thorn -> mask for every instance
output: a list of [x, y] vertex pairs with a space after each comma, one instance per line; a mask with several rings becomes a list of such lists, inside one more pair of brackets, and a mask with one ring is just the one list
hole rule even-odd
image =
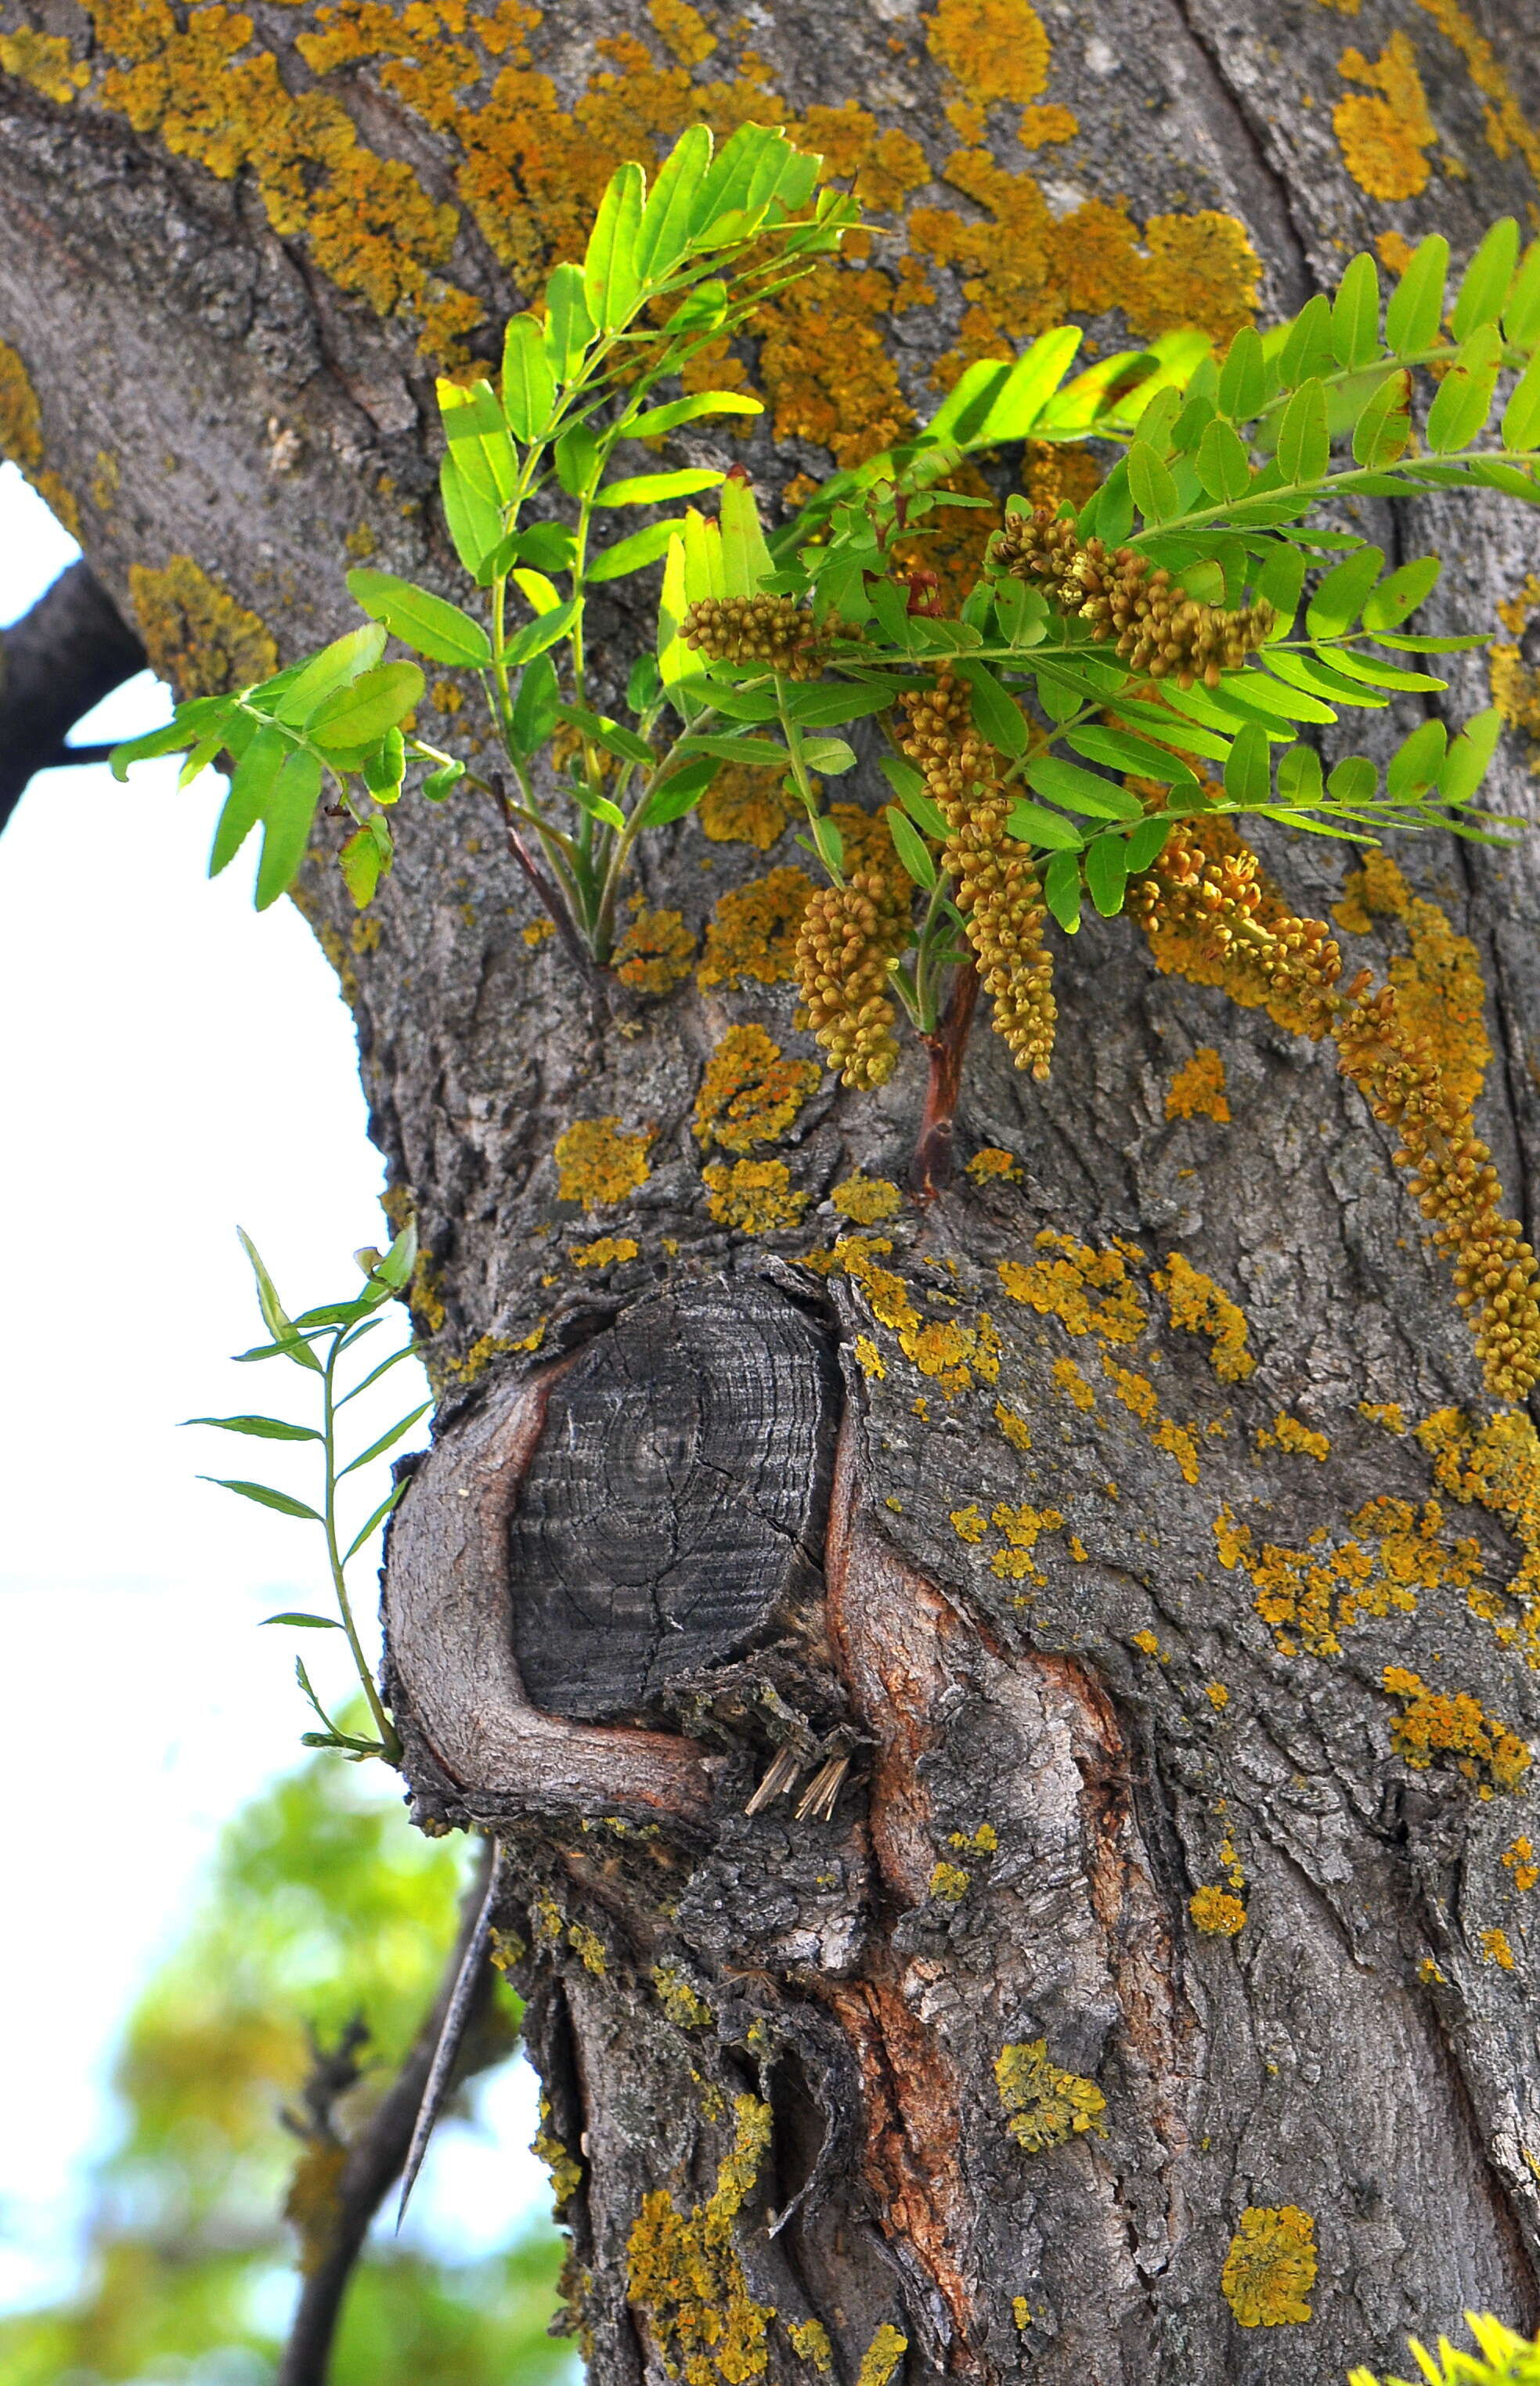
[[424, 2089], [403, 2174], [395, 2223], [397, 2235], [434, 2126], [446, 2097], [482, 1966], [490, 1946], [492, 1920], [500, 1886], [501, 1864], [495, 1861], [480, 1914], [465, 1949], [445, 2011]]
[[840, 1754], [827, 1758], [809, 1782], [795, 1808], [795, 1818], [799, 1821], [831, 1819], [850, 1763], [849, 1754]]
[[783, 1748], [776, 1754], [760, 1782], [745, 1804], [745, 1815], [754, 1815], [765, 1811], [775, 1799], [792, 1789], [800, 1769], [800, 1762], [790, 1749]]

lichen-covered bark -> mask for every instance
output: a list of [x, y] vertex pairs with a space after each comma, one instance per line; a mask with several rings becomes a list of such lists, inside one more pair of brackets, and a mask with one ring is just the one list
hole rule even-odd
[[[1136, 927], [1092, 920], [1058, 958], [1058, 1052], [1045, 1085], [1018, 1074], [982, 1020], [964, 1065], [954, 1181], [931, 1206], [901, 1197], [926, 1087], [918, 1045], [880, 1093], [842, 1093], [792, 1020], [798, 856], [773, 802], [729, 788], [645, 863], [645, 897], [703, 948], [653, 922], [630, 986], [587, 983], [541, 920], [491, 816], [403, 807], [398, 867], [362, 920], [319, 853], [303, 898], [355, 1008], [375, 1131], [426, 1250], [414, 1300], [443, 1399], [440, 1438], [399, 1510], [386, 1595], [393, 1680], [419, 1819], [486, 1825], [512, 1852], [498, 1951], [528, 1992], [551, 2165], [573, 2235], [572, 2310], [598, 2381], [1018, 2378], [1100, 2386], [1312, 2386], [1477, 2304], [1534, 2322], [1540, 2176], [1527, 1741], [1540, 1726], [1540, 1463], [1527, 1415], [1492, 1411], [1462, 1319], [1380, 1129], [1321, 1045], [1157, 968]], [[453, 584], [433, 504], [428, 373], [435, 358], [492, 351], [500, 313], [574, 237], [610, 163], [690, 121], [783, 114], [864, 181], [881, 235], [739, 361], [771, 400], [775, 434], [741, 447], [682, 433], [670, 462], [744, 454], [766, 491], [880, 443], [958, 359], [1077, 311], [1107, 340], [1298, 302], [1367, 240], [1390, 266], [1427, 229], [1468, 251], [1489, 219], [1535, 199], [1538, 19], [1435, 0], [1221, 8], [1206, 0], [1106, 0], [1095, 14], [995, 0], [734, 16], [686, 7], [315, 8], [0, 7], [0, 438], [79, 522], [91, 565], [186, 684], [341, 629], [349, 556]], [[1299, 912], [1339, 917], [1345, 953], [1425, 998], [1529, 1231], [1540, 1173], [1540, 870], [1533, 854], [1424, 849], [1351, 885], [1326, 845], [1267, 854]], [[1505, 602], [1504, 702], [1532, 709], [1533, 527], [1427, 503], [1383, 535], [1445, 553], [1451, 612], [1483, 624]], [[619, 607], [599, 623], [605, 665], [621, 679], [639, 628]], [[1522, 730], [1499, 766], [1502, 800], [1534, 809]], [[474, 738], [450, 679], [434, 690], [442, 735]], [[1460, 711], [1485, 698], [1482, 658], [1459, 665]]]

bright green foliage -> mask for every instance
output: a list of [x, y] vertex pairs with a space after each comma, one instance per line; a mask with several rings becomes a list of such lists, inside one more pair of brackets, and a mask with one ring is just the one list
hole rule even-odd
[[[1492, 842], [1499, 825], [1472, 806], [1499, 724], [1484, 712], [1454, 737], [1419, 727], [1382, 772], [1361, 756], [1323, 773], [1310, 734], [1446, 683], [1401, 660], [1484, 644], [1401, 628], [1437, 581], [1436, 558], [1385, 571], [1382, 551], [1321, 519], [1339, 500], [1482, 489], [1540, 504], [1540, 243], [1521, 258], [1516, 224], [1494, 226], [1447, 302], [1448, 244], [1435, 234], [1420, 245], [1383, 315], [1378, 268], [1366, 253], [1288, 323], [1237, 333], [1221, 360], [1198, 332], [1177, 332], [1072, 375], [1080, 332], [1051, 329], [1015, 360], [976, 361], [914, 439], [825, 481], [769, 543], [743, 477], [616, 461], [623, 446], [707, 417], [758, 411], [757, 401], [726, 391], [658, 398], [705, 343], [748, 323], [764, 296], [811, 268], [859, 219], [856, 201], [814, 191], [819, 160], [750, 124], [720, 150], [695, 126], [648, 182], [638, 165], [617, 170], [582, 261], [557, 268], [538, 310], [507, 325], [500, 383], [442, 383], [444, 514], [486, 619], [376, 570], [348, 575], [371, 624], [256, 690], [182, 707], [171, 727], [119, 753], [232, 749], [238, 760], [212, 862], [222, 868], [254, 823], [265, 824], [257, 902], [270, 901], [299, 868], [323, 771], [357, 818], [341, 860], [356, 900], [367, 903], [391, 858], [388, 810], [412, 765], [430, 800], [473, 789], [497, 801], [511, 836], [541, 847], [553, 907], [603, 964], [637, 835], [684, 815], [724, 765], [773, 772], [809, 815], [804, 845], [840, 885], [844, 852], [818, 784], [855, 767], [847, 729], [871, 715], [895, 746], [899, 697], [962, 675], [1003, 785], [1021, 788], [1009, 828], [1036, 860], [1050, 911], [1072, 933], [1086, 899], [1110, 917], [1177, 822], [1206, 811], [1250, 812], [1296, 831], [1370, 842], [1387, 830], [1441, 829]], [[1159, 573], [1209, 624], [1203, 649], [1121, 637], [1082, 611], [1075, 573], [1047, 589], [997, 540], [955, 618], [946, 618], [895, 554], [936, 534], [938, 509], [984, 503], [943, 486], [967, 457], [1027, 438], [1099, 442], [1111, 468], [1073, 522], [1080, 551], [1128, 551], [1121, 579], [1141, 606]], [[933, 850], [945, 824], [916, 810], [917, 776], [888, 757], [896, 848], [923, 901], [890, 981], [918, 1026], [932, 1030], [965, 924]], [[482, 773], [398, 729], [420, 683], [415, 665], [382, 660], [385, 630], [420, 655], [478, 673], [508, 772]], [[584, 637], [588, 591], [663, 561], [657, 653], [632, 672], [623, 718], [599, 709]], [[682, 500], [720, 487], [718, 520], [687, 509], [607, 538], [611, 517]], [[757, 637], [703, 637], [694, 607], [753, 609]], [[1486, 433], [1500, 381], [1507, 396], [1496, 434]]]
[[[368, 1793], [365, 1776], [314, 1759], [257, 1801], [226, 1829], [202, 1914], [141, 1996], [116, 2069], [124, 2135], [93, 2184], [88, 2280], [78, 2304], [0, 2320], [0, 2372], [10, 2386], [167, 2379], [241, 2347], [265, 2369], [278, 2344], [255, 2314], [271, 2309], [270, 2279], [293, 2264], [294, 2241], [278, 2216], [300, 2147], [277, 2116], [296, 2097], [309, 2061], [307, 2028], [328, 2045], [360, 2013], [369, 2028], [369, 2071], [344, 2116], [353, 2126], [389, 2080], [432, 2000], [453, 1934], [467, 1852], [462, 1841], [431, 1841], [402, 1828], [393, 1802]], [[419, 2255], [388, 2250], [363, 2264], [351, 2285], [332, 2375], [337, 2386], [547, 2386], [570, 2358], [543, 2333], [551, 2312], [560, 2241], [540, 2224], [502, 2254], [467, 2269], [444, 2269]], [[518, 2003], [500, 1987], [495, 2032], [479, 2053], [500, 2061], [515, 2041]]]
[[319, 1305], [290, 1319], [257, 1249], [243, 1231], [241, 1240], [254, 1271], [258, 1306], [269, 1340], [238, 1355], [240, 1364], [283, 1358], [315, 1378], [319, 1423], [313, 1426], [257, 1413], [188, 1419], [184, 1422], [268, 1441], [315, 1443], [319, 1455], [319, 1509], [277, 1488], [245, 1478], [205, 1478], [266, 1509], [320, 1528], [337, 1617], [288, 1611], [264, 1619], [267, 1624], [344, 1633], [374, 1727], [372, 1735], [341, 1729], [316, 1696], [302, 1659], [294, 1661], [299, 1688], [323, 1728], [302, 1734], [303, 1745], [337, 1750], [356, 1763], [374, 1756], [397, 1764], [401, 1750], [359, 1642], [347, 1587], [345, 1569], [393, 1510], [405, 1485], [399, 1482], [382, 1497], [344, 1549], [339, 1494], [346, 1478], [379, 1463], [426, 1413], [429, 1403], [419, 1404], [345, 1462], [341, 1457], [338, 1421], [341, 1411], [415, 1350], [411, 1340], [372, 1362], [346, 1389], [340, 1363], [383, 1322], [373, 1313], [407, 1287], [417, 1261], [416, 1227], [408, 1224], [383, 1256], [371, 1249], [356, 1254], [366, 1276], [363, 1290], [344, 1300]]
[[[1540, 2386], [1540, 2343], [1521, 2338], [1491, 2316], [1468, 2312], [1464, 2317], [1480, 2351], [1475, 2355], [1453, 2347], [1445, 2337], [1439, 2340], [1436, 2361], [1415, 2339], [1409, 2345], [1424, 2386]], [[1382, 2386], [1366, 2367], [1352, 2371], [1348, 2386]], [[1383, 2386], [1409, 2386], [1409, 2381], [1394, 2378], [1382, 2382]]]

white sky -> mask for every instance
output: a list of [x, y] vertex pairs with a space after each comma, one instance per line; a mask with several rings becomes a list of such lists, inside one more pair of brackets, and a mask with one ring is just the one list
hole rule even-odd
[[[274, 1407], [282, 1364], [233, 1369], [228, 1355], [261, 1338], [236, 1223], [252, 1234], [292, 1311], [353, 1289], [352, 1250], [386, 1239], [349, 1017], [311, 934], [287, 902], [257, 918], [250, 902], [253, 850], [210, 885], [204, 867], [224, 784], [211, 773], [179, 796], [170, 761], [140, 766], [123, 787], [101, 766], [37, 777], [0, 838], [0, 1224], [8, 1363], [0, 1370], [0, 1638], [6, 1669], [7, 1955], [0, 1975], [0, 2307], [50, 2299], [75, 2282], [84, 2176], [115, 2126], [106, 2077], [125, 2011], [195, 1902], [198, 1871], [224, 1818], [297, 1758], [304, 1714], [291, 1676], [298, 1642], [321, 1693], [346, 1694], [341, 1638], [256, 1627], [274, 1609], [326, 1606], [307, 1529], [196, 1480], [199, 1471], [274, 1478], [272, 1444], [176, 1427], [179, 1418]], [[482, 2091], [479, 2129], [448, 2127], [430, 2154], [407, 2228], [416, 2242], [470, 2254], [493, 2248], [548, 2193], [543, 2169], [524, 2151], [533, 2125], [533, 2081], [517, 2062]], [[0, 467], [0, 627], [22, 613], [78, 550], [10, 465]], [[72, 733], [79, 743], [133, 734], [168, 717], [169, 695], [148, 673], [119, 690]], [[277, 1480], [305, 1489], [291, 1454]], [[417, 1370], [387, 1377], [387, 1404]], [[372, 1561], [357, 1574], [372, 1610]]]

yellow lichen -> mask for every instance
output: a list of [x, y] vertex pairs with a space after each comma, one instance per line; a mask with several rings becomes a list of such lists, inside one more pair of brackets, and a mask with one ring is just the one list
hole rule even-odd
[[1440, 1538], [1445, 1516], [1439, 1502], [1430, 1500], [1420, 1511], [1410, 1502], [1381, 1495], [1366, 1503], [1351, 1520], [1355, 1537], [1328, 1551], [1323, 1535], [1307, 1551], [1268, 1542], [1257, 1552], [1250, 1530], [1223, 1508], [1212, 1522], [1220, 1563], [1229, 1570], [1241, 1565], [1255, 1588], [1255, 1611], [1273, 1630], [1281, 1654], [1295, 1655], [1300, 1642], [1316, 1657], [1339, 1653], [1342, 1634], [1366, 1617], [1417, 1610], [1419, 1591], [1447, 1588], [1469, 1591], [1480, 1574], [1480, 1548], [1468, 1538], [1447, 1549]]
[[854, 1347], [856, 1357], [864, 1375], [870, 1380], [880, 1380], [886, 1377], [886, 1367], [880, 1352], [870, 1337], [863, 1335], [857, 1337]]
[[703, 1178], [707, 1190], [707, 1209], [713, 1221], [751, 1235], [777, 1232], [798, 1224], [810, 1196], [792, 1188], [789, 1169], [780, 1161], [755, 1162], [741, 1159], [730, 1166], [717, 1162], [704, 1169]]
[[1530, 1666], [1540, 1666], [1540, 1438], [1527, 1415], [1517, 1410], [1501, 1413], [1478, 1427], [1454, 1408], [1435, 1412], [1415, 1430], [1419, 1442], [1433, 1460], [1434, 1476], [1440, 1487], [1463, 1504], [1478, 1504], [1508, 1525], [1524, 1551], [1521, 1567], [1506, 1589], [1520, 1610], [1520, 1626], [1498, 1627], [1497, 1639], [1505, 1643], [1521, 1636]]
[[1019, 1178], [1021, 1173], [1020, 1166], [1011, 1154], [998, 1148], [985, 1147], [975, 1152], [967, 1163], [967, 1173], [978, 1185], [1003, 1179], [1010, 1180]]
[[342, 2179], [348, 2151], [346, 2144], [332, 2136], [318, 2136], [307, 2141], [292, 2175], [283, 2203], [283, 2216], [295, 2229], [300, 2241], [298, 2267], [304, 2277], [313, 2276], [329, 2255], [343, 2215]]
[[810, 2318], [804, 2322], [786, 2324], [786, 2332], [794, 2351], [801, 2360], [809, 2364], [820, 2376], [832, 2375], [833, 2365], [833, 2346], [826, 2329], [819, 2319]]
[[1511, 1872], [1514, 1890], [1521, 1893], [1529, 1891], [1540, 1881], [1540, 1864], [1536, 1860], [1533, 1842], [1527, 1835], [1520, 1835], [1504, 1852], [1500, 1862]]
[[1048, 42], [1041, 20], [1027, 0], [940, 0], [930, 25], [929, 50], [951, 72], [970, 98], [986, 105], [998, 101], [1027, 102], [1035, 99], [1046, 84], [1049, 58]]
[[1430, 164], [1424, 154], [1437, 140], [1410, 40], [1400, 31], [1393, 32], [1378, 60], [1369, 60], [1355, 47], [1344, 53], [1337, 70], [1343, 78], [1368, 85], [1383, 96], [1370, 97], [1359, 92], [1346, 96], [1333, 110], [1333, 124], [1348, 171], [1369, 195], [1391, 203], [1421, 195], [1429, 181]]
[[1496, 1926], [1482, 1930], [1479, 1942], [1484, 1959], [1504, 1970], [1510, 1971], [1516, 1968], [1516, 1961], [1511, 1945], [1505, 1931]]
[[1418, 1965], [1418, 1978], [1426, 1985], [1447, 1985], [1446, 1977], [1434, 1957], [1426, 1956]]
[[1254, 1438], [1257, 1448], [1261, 1450], [1276, 1448], [1285, 1451], [1309, 1455], [1322, 1463], [1330, 1454], [1331, 1444], [1328, 1436], [1309, 1428], [1299, 1420], [1280, 1411], [1275, 1416], [1272, 1429], [1258, 1429]]
[[60, 106], [69, 104], [90, 81], [90, 66], [72, 60], [68, 40], [24, 27], [10, 34], [0, 34], [0, 70], [27, 82]]
[[903, 1205], [903, 1198], [897, 1187], [886, 1179], [873, 1178], [858, 1173], [833, 1187], [829, 1197], [832, 1206], [842, 1215], [855, 1224], [864, 1225], [878, 1224], [898, 1213]]
[[695, 939], [677, 910], [653, 910], [641, 904], [616, 947], [613, 964], [616, 977], [635, 991], [657, 998], [667, 993], [689, 974], [695, 957]]
[[1093, 2081], [1050, 2064], [1045, 2039], [1006, 2044], [993, 2066], [1001, 2101], [1008, 2116], [1007, 2130], [1026, 2154], [1034, 2154], [1069, 2141], [1071, 2137], [1093, 2131], [1105, 2137], [1105, 2097]]
[[1399, 1403], [1374, 1403], [1364, 1401], [1358, 1403], [1358, 1413], [1368, 1420], [1398, 1436], [1404, 1436], [1408, 1430], [1404, 1411]]
[[877, 2330], [862, 2359], [858, 2375], [857, 2386], [888, 2386], [908, 2347], [908, 2341], [892, 2323], [883, 2323]]
[[599, 1237], [584, 1246], [569, 1246], [570, 1255], [579, 1269], [607, 1268], [638, 1257], [639, 1246], [632, 1237]]
[[1217, 1711], [1221, 1711], [1229, 1702], [1231, 1693], [1227, 1687], [1221, 1683], [1216, 1681], [1205, 1685], [1205, 1694]]
[[1105, 1343], [1127, 1344], [1138, 1339], [1147, 1325], [1147, 1314], [1119, 1250], [1096, 1251], [1067, 1236], [1045, 1229], [1034, 1237], [1038, 1250], [1053, 1255], [1026, 1267], [1015, 1262], [999, 1262], [996, 1272], [1008, 1297], [1043, 1313], [1055, 1315], [1073, 1336], [1095, 1335]]
[[554, 2212], [558, 2218], [583, 2181], [582, 2164], [551, 2130], [552, 2112], [548, 2099], [543, 2094], [539, 2101], [539, 2127], [532, 2143], [532, 2151], [546, 2166], [551, 2181]]
[[1491, 1789], [1516, 1791], [1533, 1759], [1529, 1746], [1496, 1716], [1487, 1713], [1471, 1693], [1437, 1693], [1406, 1667], [1385, 1666], [1381, 1680], [1385, 1690], [1404, 1702], [1403, 1713], [1393, 1722], [1391, 1736], [1396, 1752], [1414, 1769], [1428, 1770], [1435, 1754], [1449, 1753], [1466, 1777], [1482, 1784], [1484, 1795], [1491, 1795]]
[[1093, 1388], [1074, 1362], [1067, 1357], [1053, 1362], [1052, 1373], [1055, 1383], [1078, 1409], [1085, 1413], [1095, 1409], [1095, 1394]]
[[1540, 182], [1540, 134], [1521, 111], [1509, 80], [1486, 38], [1479, 31], [1458, 0], [1416, 0], [1464, 60], [1473, 84], [1495, 104], [1485, 111], [1485, 133], [1492, 153], [1501, 160], [1516, 150], [1535, 180]]
[[958, 1538], [970, 1544], [976, 1544], [983, 1539], [988, 1530], [987, 1521], [976, 1504], [971, 1503], [966, 1507], [951, 1513], [949, 1520]]
[[942, 1860], [933, 1866], [928, 1884], [928, 1895], [935, 1902], [956, 1904], [966, 1895], [970, 1884], [970, 1876], [967, 1870]]
[[1210, 1278], [1193, 1268], [1180, 1253], [1169, 1253], [1165, 1271], [1156, 1274], [1153, 1284], [1165, 1297], [1172, 1327], [1205, 1336], [1211, 1341], [1210, 1363], [1221, 1382], [1244, 1381], [1252, 1374], [1256, 1362], [1246, 1348], [1247, 1327], [1241, 1308]]
[[134, 562], [129, 569], [130, 592], [136, 622], [153, 670], [183, 699], [225, 692], [269, 677], [278, 668], [277, 646], [258, 616], [247, 610], [188, 556], [179, 555], [159, 571]]
[[1158, 1400], [1154, 1385], [1144, 1375], [1123, 1368], [1105, 1350], [1102, 1356], [1103, 1370], [1111, 1381], [1118, 1398], [1140, 1421], [1149, 1424], [1158, 1413]]
[[1200, 1479], [1196, 1441], [1191, 1430], [1165, 1418], [1150, 1436], [1154, 1446], [1174, 1458], [1185, 1483], [1195, 1484]]
[[1247, 1912], [1240, 1898], [1216, 1887], [1206, 1886], [1199, 1889], [1189, 1901], [1189, 1911], [1196, 1928], [1203, 1935], [1234, 1937], [1245, 1927]]
[[729, 1151], [746, 1152], [757, 1144], [777, 1141], [789, 1130], [802, 1106], [818, 1086], [820, 1072], [816, 1062], [788, 1059], [761, 1025], [747, 1023], [729, 1029], [715, 1049], [706, 1067], [692, 1119], [693, 1133], [702, 1147], [714, 1141]]
[[783, 835], [792, 813], [790, 803], [768, 773], [730, 767], [723, 770], [702, 797], [697, 814], [704, 835], [714, 842], [745, 842], [765, 852]]
[[1132, 1635], [1132, 1645], [1141, 1650], [1143, 1653], [1160, 1660], [1161, 1653], [1158, 1638], [1153, 1631], [1146, 1628]]
[[633, 1134], [620, 1134], [617, 1114], [595, 1120], [576, 1122], [558, 1137], [554, 1151], [558, 1172], [558, 1193], [561, 1199], [580, 1202], [585, 1212], [618, 1203], [647, 1181], [651, 1172], [645, 1156], [655, 1132], [647, 1127]]
[[1540, 606], [1540, 576], [1530, 572], [1517, 596], [1498, 602], [1497, 614], [1511, 634], [1512, 643], [1495, 640], [1490, 650], [1491, 698], [1509, 727], [1520, 733], [1528, 744], [1530, 772], [1540, 775], [1540, 672], [1525, 664], [1520, 641]]
[[716, 38], [698, 11], [684, 0], [648, 0], [648, 17], [667, 47], [681, 65], [688, 69], [708, 57], [717, 46]]
[[1318, 2268], [1312, 2216], [1297, 2207], [1247, 2207], [1243, 2211], [1226, 2255], [1221, 2288], [1237, 2322], [1244, 2328], [1306, 2323], [1313, 2317], [1307, 2297], [1315, 2281]]
[[1031, 1450], [1033, 1444], [1031, 1431], [1027, 1422], [1003, 1402], [996, 1402], [994, 1411], [995, 1419], [1003, 1436], [1013, 1448], [1024, 1451]]
[[681, 2028], [705, 2028], [713, 2021], [712, 2008], [695, 1990], [676, 1964], [666, 1962], [653, 1967], [651, 1977], [655, 1990], [669, 2019]]
[[549, 917], [542, 917], [525, 925], [520, 931], [521, 941], [532, 950], [536, 949], [555, 933], [555, 923]]
[[771, 2107], [746, 2093], [733, 2098], [733, 2146], [720, 2166], [710, 2197], [682, 2211], [664, 2188], [646, 2192], [628, 2241], [627, 2294], [671, 2373], [682, 2373], [690, 2386], [739, 2386], [764, 2374], [768, 2365], [767, 2333], [775, 2310], [753, 2300], [736, 2244], [733, 2226], [757, 2180], [770, 2139]]
[[747, 978], [769, 986], [794, 978], [797, 936], [813, 883], [796, 867], [783, 867], [720, 897], [709, 921], [697, 982], [703, 991], [721, 985], [734, 989]]
[[1175, 1074], [1167, 1095], [1164, 1112], [1168, 1120], [1205, 1115], [1221, 1124], [1230, 1123], [1232, 1115], [1226, 1096], [1226, 1078], [1222, 1058], [1215, 1048], [1204, 1047], [1196, 1049], [1190, 1060]]
[[588, 1926], [575, 1922], [568, 1927], [567, 1938], [586, 1970], [595, 1977], [604, 1977], [607, 1968], [607, 1956], [602, 1939]]
[[1059, 1511], [1049, 1509], [1040, 1512], [1025, 1502], [1015, 1508], [1002, 1501], [994, 1508], [990, 1523], [1005, 1537], [1006, 1546], [991, 1554], [991, 1569], [1000, 1579], [1043, 1581], [1046, 1580], [1033, 1562], [1031, 1554], [1042, 1532], [1062, 1530], [1064, 1520]]
[[44, 453], [40, 403], [18, 350], [0, 340], [0, 454], [14, 461], [31, 479], [41, 466]]

